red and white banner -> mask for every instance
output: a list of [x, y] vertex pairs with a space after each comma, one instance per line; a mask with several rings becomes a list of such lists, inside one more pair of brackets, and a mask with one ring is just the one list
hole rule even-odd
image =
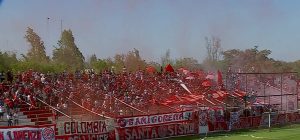
[[207, 110], [200, 110], [199, 113], [199, 134], [203, 134], [208, 133], [209, 130], [208, 125], [208, 114]]
[[163, 124], [168, 123], [172, 123], [176, 122], [192, 120], [192, 111], [187, 111], [183, 112], [173, 113], [166, 114], [162, 114], [146, 116], [141, 116], [125, 118], [121, 118], [117, 119], [118, 126], [122, 128], [127, 127], [132, 127], [150, 125]]
[[262, 117], [260, 116], [256, 116], [252, 117], [240, 117], [238, 121], [239, 122], [237, 122], [232, 125], [232, 129], [231, 130], [241, 129], [256, 128], [260, 126], [261, 120]]
[[58, 124], [58, 137], [57, 135], [56, 139], [66, 140], [73, 139], [78, 139], [82, 140], [87, 139], [87, 140], [92, 139], [100, 139], [102, 140], [115, 139], [115, 133], [114, 128], [115, 130], [114, 120], [110, 120], [90, 121], [83, 121], [69, 122], [65, 122]]
[[174, 137], [181, 136], [189, 135], [193, 135], [198, 133], [198, 127], [196, 123], [192, 122], [188, 122], [186, 123], [168, 124], [162, 125], [146, 126], [132, 127], [122, 128], [118, 129], [118, 132], [119, 140], [135, 140], [154, 139], [158, 139]]
[[111, 133], [99, 134], [78, 134], [66, 135], [56, 136], [56, 140], [114, 140], [116, 139], [115, 136], [114, 132], [109, 132]]
[[44, 125], [42, 126], [19, 126], [5, 127], [1, 127], [0, 130], [0, 140], [23, 140], [27, 139], [34, 140], [55, 140], [55, 125]]

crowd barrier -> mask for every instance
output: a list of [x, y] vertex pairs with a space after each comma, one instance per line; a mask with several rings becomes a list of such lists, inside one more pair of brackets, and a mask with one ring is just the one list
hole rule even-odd
[[[51, 140], [55, 139], [60, 140], [128, 140], [155, 139], [160, 139], [174, 137], [178, 137], [190, 135], [194, 135], [217, 132], [220, 131], [228, 131], [242, 129], [246, 129], [262, 127], [267, 127], [269, 124], [269, 113], [265, 113], [260, 116], [240, 117], [238, 112], [230, 112], [230, 119], [226, 119], [221, 113], [212, 113], [208, 110], [200, 110], [198, 111], [186, 111], [163, 114], [150, 115], [127, 117], [94, 121], [72, 121], [60, 122], [54, 125], [26, 126], [22, 126], [0, 127], [0, 140], [30, 139], [33, 140]], [[300, 123], [300, 114], [296, 113], [286, 113], [284, 114], [270, 113], [271, 125], [280, 125], [290, 123]]]

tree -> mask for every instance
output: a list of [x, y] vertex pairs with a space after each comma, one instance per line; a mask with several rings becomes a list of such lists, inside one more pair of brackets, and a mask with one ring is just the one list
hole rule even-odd
[[75, 39], [74, 38], [71, 30], [70, 29], [68, 30], [64, 30], [62, 33], [61, 38], [58, 42], [58, 44], [59, 48], [56, 48], [53, 52], [53, 59], [56, 63], [65, 65], [68, 70], [72, 70], [83, 69], [84, 67], [84, 57], [78, 48], [75, 43]]
[[13, 70], [13, 66], [17, 64], [18, 62], [16, 55], [16, 53], [12, 52], [3, 52], [5, 53], [0, 52], [0, 72], [2, 71]]
[[45, 50], [44, 43], [41, 39], [39, 35], [35, 32], [34, 32], [32, 28], [28, 27], [26, 33], [25, 38], [27, 41], [31, 46], [31, 47], [28, 52], [25, 58], [26, 60], [36, 62], [47, 62], [49, 61], [49, 57], [46, 54]]
[[206, 43], [207, 55], [207, 59], [210, 61], [214, 62], [218, 61], [221, 55], [222, 51], [221, 44], [221, 40], [218, 38], [213, 36], [210, 40], [207, 36], [205, 39]]
[[299, 60], [294, 62], [290, 62], [278, 61], [273, 60], [271, 63], [272, 63], [272, 67], [274, 72], [298, 72], [298, 75], [300, 71], [298, 70], [300, 69], [299, 64]]
[[88, 60], [87, 64], [89, 68], [92, 68], [93, 64], [97, 62], [97, 57], [94, 53]]
[[114, 57], [114, 65], [113, 65], [115, 72], [119, 73], [123, 71], [123, 69], [125, 66], [125, 55], [123, 54], [116, 54]]
[[93, 69], [97, 72], [103, 72], [105, 70], [110, 70], [113, 62], [109, 59], [98, 59], [96, 55], [94, 54], [89, 58], [88, 63], [88, 68], [92, 68]]
[[102, 60], [103, 59], [98, 59], [98, 60], [92, 63], [92, 68], [97, 72], [103, 72], [105, 70], [110, 70], [111, 68], [108, 61], [104, 59]]
[[97, 57], [94, 53], [90, 58], [89, 60], [91, 64], [92, 63], [96, 61], [97, 61]]
[[298, 73], [298, 76], [300, 76], [300, 60], [297, 60], [297, 61], [290, 63], [290, 65], [292, 68], [292, 70]]
[[146, 63], [148, 64], [146, 65], [154, 67], [157, 71], [160, 71], [161, 67], [161, 66], [158, 62], [152, 61]]
[[126, 55], [124, 61], [124, 63], [126, 67], [129, 72], [134, 72], [140, 70], [145, 69], [146, 65], [145, 61], [141, 58], [138, 50], [134, 48], [134, 50], [133, 51], [129, 51]]
[[170, 54], [171, 54], [170, 49], [168, 49], [165, 54], [161, 57], [161, 64], [162, 66], [166, 66], [168, 64], [173, 64], [173, 60], [171, 59]]
[[243, 57], [242, 59], [240, 55], [243, 53], [241, 50], [237, 49], [231, 49], [233, 50], [228, 50], [223, 52], [223, 63], [225, 63], [226, 67], [231, 67], [232, 69], [236, 69], [236, 70], [240, 68], [244, 62]]
[[[228, 50], [223, 53], [224, 58], [224, 62], [229, 66], [230, 66], [232, 70], [238, 71], [249, 72], [278, 72], [279, 68], [282, 63], [279, 63], [269, 57], [272, 51], [268, 50], [258, 50], [258, 45], [253, 48], [244, 50], [239, 50], [235, 49], [231, 50]], [[277, 68], [274, 67], [277, 65]]]
[[200, 69], [201, 66], [200, 65], [196, 59], [189, 57], [188, 58], [184, 58], [176, 59], [175, 62], [174, 67], [177, 69], [182, 68], [186, 68], [190, 70], [193, 70]]
[[220, 59], [222, 55], [221, 40], [218, 38], [213, 36], [210, 40], [208, 37], [205, 38], [206, 44], [207, 55], [203, 63], [206, 69], [209, 70], [213, 70], [220, 69], [219, 62]]

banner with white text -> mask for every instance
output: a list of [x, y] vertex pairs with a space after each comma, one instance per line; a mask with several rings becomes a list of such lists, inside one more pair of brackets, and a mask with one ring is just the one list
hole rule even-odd
[[176, 122], [192, 120], [192, 116], [193, 112], [191, 111], [187, 111], [183, 112], [179, 112], [166, 114], [161, 114], [145, 116], [141, 116], [122, 118], [118, 118], [117, 120], [118, 126], [122, 128], [129, 127], [143, 126], [150, 125], [164, 124], [168, 123], [172, 123]]
[[119, 140], [143, 140], [161, 139], [174, 137], [190, 135], [194, 135], [198, 133], [198, 124], [193, 122], [188, 122], [184, 123], [166, 124], [163, 125], [145, 126], [132, 127], [122, 128], [118, 129], [117, 133], [118, 133]]
[[0, 127], [0, 140], [55, 140], [55, 125], [51, 125], [33, 126], [29, 125], [27, 126], [18, 126], [4, 127]]
[[109, 120], [89, 121], [76, 121], [64, 122], [57, 124], [58, 131], [58, 135], [56, 138], [57, 140], [61, 140], [78, 139], [82, 140], [87, 139], [85, 140], [94, 139], [108, 140], [115, 139], [115, 124], [113, 119], [107, 119]]

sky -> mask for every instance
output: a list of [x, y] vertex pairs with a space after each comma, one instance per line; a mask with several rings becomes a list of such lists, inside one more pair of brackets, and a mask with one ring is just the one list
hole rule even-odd
[[205, 37], [215, 36], [221, 39], [221, 46], [223, 50], [236, 49], [246, 49], [255, 46], [259, 46], [259, 49], [268, 49], [272, 51], [271, 57], [277, 60], [290, 61], [300, 60], [300, 46], [298, 45], [300, 42], [300, 1], [294, 0], [0, 0], [0, 51], [12, 51], [20, 54], [24, 54], [31, 48], [24, 38], [27, 27], [32, 27], [42, 39], [45, 43], [47, 55], [52, 55], [52, 51], [56, 45], [60, 37], [61, 29], [71, 29], [74, 35], [77, 46], [84, 55], [86, 57], [96, 54], [98, 58], [103, 58], [112, 57], [117, 53], [126, 53], [134, 48], [140, 50], [141, 56], [146, 60], [153, 60], [159, 62], [161, 56], [165, 53], [167, 49], [170, 49], [172, 58], [193, 57], [200, 62], [206, 57]]

